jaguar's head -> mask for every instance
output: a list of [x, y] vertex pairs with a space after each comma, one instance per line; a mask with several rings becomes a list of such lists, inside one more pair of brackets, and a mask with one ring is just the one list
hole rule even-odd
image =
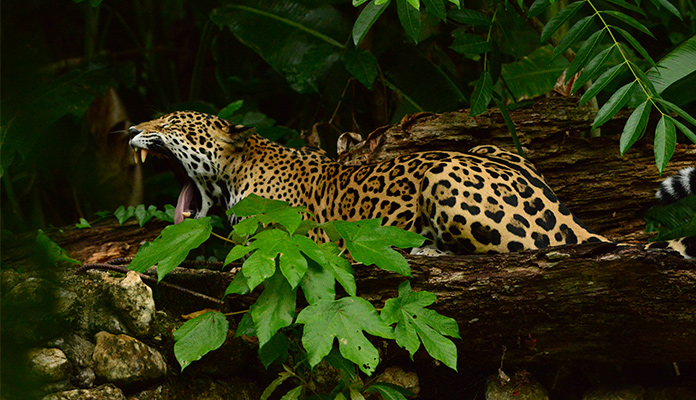
[[176, 207], [175, 224], [187, 217], [199, 218], [205, 216], [210, 208], [221, 194], [222, 190], [216, 182], [222, 173], [230, 155], [242, 149], [252, 130], [239, 125], [235, 125], [219, 117], [192, 111], [183, 111], [165, 115], [157, 119], [139, 124], [130, 128], [130, 133], [134, 135], [129, 143], [135, 150], [136, 162], [144, 162], [148, 154], [167, 159], [171, 168], [183, 186]]

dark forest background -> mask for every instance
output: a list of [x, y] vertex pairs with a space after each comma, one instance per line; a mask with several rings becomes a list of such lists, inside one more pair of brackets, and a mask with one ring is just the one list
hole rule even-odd
[[[423, 1], [419, 11], [404, 6], [408, 0], [354, 5], [345, 0], [261, 0], [257, 1], [171, 0], [104, 1], [10, 0], [2, 3], [2, 156], [2, 230], [16, 232], [42, 227], [72, 224], [82, 217], [90, 220], [101, 210], [112, 211], [121, 205], [174, 203], [179, 187], [159, 163], [145, 163], [143, 192], [134, 183], [141, 177], [128, 146], [127, 126], [176, 110], [190, 109], [215, 114], [256, 128], [262, 135], [295, 146], [309, 141], [335, 153], [336, 138], [345, 130], [366, 134], [375, 128], [399, 121], [406, 114], [422, 111], [441, 112], [469, 108], [482, 74], [490, 74], [494, 99], [512, 109], [529, 105], [530, 99], [552, 93], [557, 79], [570, 64], [568, 56], [553, 57], [553, 45], [587, 10], [572, 16], [549, 41], [540, 42], [540, 27], [566, 6], [567, 2], [475, 0], [456, 6], [454, 2]], [[654, 38], [632, 24], [623, 25], [656, 62], [691, 39], [696, 31], [696, 10], [692, 0], [674, 0], [673, 11], [661, 0], [626, 3], [620, 0], [596, 0], [593, 4], [629, 15], [645, 24]], [[694, 104], [696, 74], [692, 71], [664, 90], [661, 95], [696, 116]], [[600, 105], [631, 77], [610, 83], [598, 96]], [[645, 71], [652, 64], [628, 45], [625, 52]], [[607, 36], [597, 43], [596, 53], [612, 44]], [[591, 31], [586, 32], [571, 49], [578, 49]], [[536, 16], [528, 19], [531, 6]]]

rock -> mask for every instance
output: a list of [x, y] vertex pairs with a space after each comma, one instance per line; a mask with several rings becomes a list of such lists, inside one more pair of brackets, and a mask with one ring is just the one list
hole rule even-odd
[[76, 314], [76, 294], [66, 290], [45, 279], [31, 277], [17, 284], [3, 297], [2, 306], [2, 323], [3, 335], [7, 335], [18, 343], [38, 343], [58, 336], [69, 327]]
[[582, 399], [585, 400], [644, 400], [645, 389], [641, 386], [631, 386], [622, 388], [610, 387], [602, 387], [589, 391], [583, 395]]
[[93, 355], [96, 375], [120, 386], [129, 386], [150, 383], [164, 376], [167, 371], [165, 359], [159, 352], [140, 341], [127, 335], [113, 335], [107, 332], [99, 332], [95, 336], [97, 342]]
[[485, 395], [485, 400], [549, 400], [548, 391], [526, 371], [515, 374], [512, 378], [508, 378], [501, 370], [498, 375], [494, 375], [489, 377], [486, 382]]
[[21, 282], [23, 278], [19, 273], [14, 270], [10, 268], [4, 268], [0, 270], [0, 293], [5, 294], [10, 292], [15, 286]]
[[696, 386], [692, 383], [690, 387], [677, 387], [655, 388], [648, 388], [645, 393], [644, 400], [691, 400], [696, 399]]
[[417, 395], [420, 393], [419, 379], [416, 373], [412, 372], [407, 372], [399, 367], [387, 367], [383, 373], [378, 376], [377, 381], [397, 385], [402, 387]]
[[55, 382], [69, 379], [72, 370], [71, 363], [61, 349], [53, 348], [36, 348], [30, 350], [27, 355], [32, 373], [40, 380], [46, 382]]
[[134, 335], [141, 337], [147, 336], [150, 331], [150, 327], [155, 311], [155, 304], [151, 288], [143, 283], [138, 273], [134, 271], [129, 271], [124, 279], [120, 279], [108, 278], [103, 281], [107, 287], [112, 300], [112, 304], [116, 309], [122, 320]]
[[71, 334], [62, 339], [56, 344], [66, 355], [71, 362], [74, 372], [71, 380], [74, 385], [80, 388], [90, 388], [94, 385], [95, 375], [93, 368], [94, 363], [93, 356], [95, 345], [87, 340], [77, 335]]
[[96, 388], [88, 389], [77, 389], [55, 393], [43, 397], [41, 400], [126, 400], [126, 397], [120, 389], [110, 384], [106, 384]]

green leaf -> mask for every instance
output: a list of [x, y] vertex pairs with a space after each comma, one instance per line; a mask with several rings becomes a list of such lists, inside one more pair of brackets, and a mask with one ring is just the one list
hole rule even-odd
[[65, 250], [56, 243], [42, 230], [38, 229], [35, 241], [36, 247], [36, 251], [41, 258], [51, 264], [48, 265], [63, 264], [71, 264], [79, 266], [80, 262], [70, 257]]
[[303, 387], [304, 386], [300, 385], [292, 389], [287, 392], [280, 400], [298, 400], [302, 392]]
[[198, 360], [208, 353], [220, 347], [225, 342], [229, 328], [229, 324], [224, 314], [218, 311], [212, 311], [200, 315], [186, 322], [178, 329], [173, 333], [174, 341], [174, 354], [181, 367], [182, 371], [191, 363]]
[[581, 105], [585, 103], [595, 96], [607, 85], [624, 71], [625, 67], [625, 63], [621, 63], [605, 71], [583, 95], [580, 100], [579, 105]]
[[[424, 4], [426, 7], [426, 11], [442, 21], [445, 21], [447, 17], [447, 11], [443, 0], [423, 0]], [[417, 2], [420, 0], [416, 0]]]
[[243, 257], [255, 248], [247, 246], [241, 245], [235, 245], [228, 253], [223, 264], [225, 266]]
[[312, 93], [317, 91], [318, 82], [324, 79], [334, 62], [338, 60], [350, 33], [350, 22], [338, 9], [327, 4], [288, 0], [260, 0], [243, 4], [227, 4], [213, 10], [209, 19], [219, 26], [228, 28], [237, 39], [261, 56], [264, 60], [286, 79], [292, 88], [300, 93]]
[[658, 97], [655, 98], [655, 100], [679, 116], [683, 118], [692, 125], [696, 126], [696, 118], [693, 117], [676, 105], [668, 101]]
[[261, 395], [260, 400], [267, 400], [277, 388], [279, 386], [287, 379], [293, 377], [293, 374], [286, 372], [281, 372], [275, 380], [271, 382]]
[[620, 140], [620, 154], [623, 156], [628, 149], [642, 136], [646, 128], [651, 108], [649, 101], [645, 101], [636, 108], [628, 119], [624, 127]]
[[289, 204], [286, 202], [264, 198], [255, 194], [250, 194], [250, 195], [241, 200], [229, 210], [235, 215], [239, 217], [246, 217], [265, 213], [276, 212], [288, 208]]
[[452, 32], [454, 39], [454, 43], [449, 47], [460, 54], [473, 55], [489, 52], [493, 49], [492, 43], [489, 42], [484, 38], [478, 35], [468, 34], [465, 28], [461, 28]]
[[79, 229], [87, 228], [91, 228], [91, 226], [88, 221], [84, 218], [80, 218], [78, 223], [75, 224], [75, 227]]
[[320, 246], [326, 257], [326, 263], [323, 264], [324, 268], [330, 271], [334, 277], [341, 285], [350, 296], [356, 296], [356, 286], [354, 273], [352, 269], [351, 263], [339, 255], [340, 251], [336, 245], [332, 243], [324, 243]]
[[611, 16], [629, 25], [651, 37], [655, 38], [648, 28], [633, 18], [619, 11], [606, 10], [601, 12], [602, 14]]
[[344, 58], [346, 69], [362, 84], [369, 89], [371, 89], [374, 81], [378, 75], [378, 64], [377, 60], [372, 53], [362, 49], [350, 49], [345, 53]]
[[612, 26], [613, 29], [623, 36], [626, 41], [646, 60], [652, 65], [650, 66], [655, 66], [655, 62], [650, 56], [649, 54], [637, 40], [631, 35], [626, 31], [621, 28], [614, 26]]
[[694, 71], [696, 64], [696, 34], [685, 41], [665, 56], [653, 67], [646, 73], [648, 79], [652, 82], [658, 93], [662, 93], [666, 88], [689, 75]]
[[287, 336], [281, 332], [277, 332], [268, 343], [262, 347], [260, 347], [258, 352], [260, 360], [266, 369], [276, 360], [283, 362], [287, 359], [289, 354], [288, 352], [290, 345], [290, 341]]
[[417, 9], [410, 5], [408, 0], [397, 0], [397, 13], [401, 24], [409, 37], [416, 43], [418, 42], [418, 38], [420, 33], [421, 19], [420, 13]]
[[575, 58], [566, 71], [566, 82], [574, 76], [579, 71], [586, 66], [598, 44], [602, 39], [606, 32], [604, 29], [600, 29], [589, 37], [580, 47], [577, 52]]
[[158, 281], [184, 261], [190, 250], [196, 248], [206, 241], [211, 234], [212, 228], [209, 217], [198, 219], [186, 219], [179, 224], [167, 226], [160, 234], [149, 246], [140, 248], [128, 268], [137, 272], [144, 272], [153, 265], [157, 264]]
[[424, 308], [434, 303], [436, 299], [434, 294], [429, 292], [413, 292], [409, 282], [405, 281], [399, 287], [399, 296], [386, 302], [380, 316], [383, 321], [388, 324], [397, 323], [394, 332], [397, 344], [409, 351], [411, 358], [419, 348], [421, 340], [429, 354], [456, 371], [457, 350], [455, 345], [442, 335], [459, 338], [458, 327], [454, 319], [443, 316], [432, 310]]
[[282, 274], [276, 272], [273, 276], [264, 283], [264, 290], [252, 307], [250, 311], [258, 338], [260, 347], [264, 347], [279, 330], [292, 324], [295, 312], [296, 298], [296, 291], [292, 289]]
[[157, 210], [156, 206], [152, 205], [145, 209], [145, 207], [142, 203], [135, 208], [134, 215], [140, 227], [143, 227], [148, 221], [154, 217]]
[[353, 41], [355, 46], [358, 46], [362, 41], [372, 26], [388, 6], [391, 1], [387, 1], [379, 5], [375, 2], [371, 2], [365, 6], [356, 20], [352, 32]]
[[134, 215], [135, 209], [132, 205], [127, 208], [123, 207], [125, 206], [120, 206], [114, 213], [114, 215], [117, 219], [120, 225], [123, 225], [128, 219]]
[[692, 142], [696, 144], [696, 134], [692, 131], [686, 126], [677, 120], [673, 119], [670, 118], [674, 124], [678, 127], [681, 132], [685, 134]]
[[389, 339], [394, 337], [391, 328], [381, 320], [374, 308], [368, 301], [358, 297], [345, 297], [338, 300], [330, 301], [321, 301], [308, 306], [299, 313], [296, 322], [304, 325], [302, 343], [308, 354], [310, 366], [315, 366], [330, 352], [333, 345], [334, 339], [338, 339], [339, 349], [342, 356], [356, 364], [366, 374], [371, 375], [374, 371], [379, 362], [379, 352], [361, 332], [365, 331], [373, 335]]
[[655, 158], [659, 172], [662, 172], [671, 158], [674, 152], [676, 144], [676, 132], [675, 127], [671, 119], [667, 116], [663, 115], [658, 122], [655, 133], [654, 148]]
[[552, 19], [548, 21], [544, 28], [542, 32], [540, 42], [545, 42], [564, 24], [572, 18], [582, 6], [586, 1], [577, 1], [570, 4], [558, 12]]
[[598, 54], [591, 60], [588, 62], [579, 78], [575, 82], [573, 86], [572, 93], [574, 93], [582, 87], [588, 81], [594, 78], [601, 69], [611, 58], [616, 48], [614, 45], [608, 47]]
[[493, 92], [493, 81], [491, 75], [485, 70], [478, 81], [472, 94], [470, 103], [471, 105], [470, 116], [475, 116], [484, 112], [487, 108], [492, 98]]
[[593, 21], [594, 15], [590, 15], [581, 19], [572, 26], [565, 34], [561, 39], [555, 49], [552, 57], [555, 58], [562, 54], [564, 52], [574, 43], [587, 32], [587, 31], [591, 26]]
[[604, 0], [610, 3], [614, 4], [629, 10], [640, 14], [644, 16], [645, 16], [645, 11], [644, 11], [639, 7], [635, 5], [622, 0]]
[[[543, 13], [547, 9], [550, 4], [550, 0], [535, 0], [529, 8], [528, 13], [528, 19], [535, 17]], [[554, 32], [550, 32], [552, 33], [548, 35], [550, 36]], [[580, 3], [582, 2], [577, 2]]]
[[248, 283], [248, 278], [242, 273], [238, 272], [228, 286], [223, 296], [231, 295], [229, 294], [245, 295], [251, 292]]
[[414, 396], [413, 393], [400, 386], [393, 384], [381, 382], [374, 382], [364, 390], [365, 393], [374, 392], [379, 392], [382, 396], [384, 400], [407, 400], [406, 396]]
[[550, 45], [545, 45], [537, 49], [530, 54], [515, 62], [508, 64], [502, 66], [502, 77], [504, 81], [516, 100], [523, 98], [533, 98], [550, 92], [553, 88], [558, 78], [568, 66], [568, 62], [563, 56], [552, 60], [551, 55], [554, 48]]
[[599, 110], [594, 120], [592, 127], [594, 129], [608, 121], [622, 108], [628, 103], [633, 94], [633, 90], [636, 86], [636, 80], [625, 85], [616, 91]]
[[683, 19], [680, 13], [676, 7], [668, 0], [656, 0], [662, 5], [669, 11], [680, 19]]
[[330, 270], [324, 268], [319, 264], [310, 260], [308, 269], [301, 281], [300, 286], [308, 303], [313, 304], [319, 301], [331, 300], [335, 300], [335, 279]]
[[223, 119], [230, 119], [236, 111], [238, 111], [243, 105], [243, 100], [238, 100], [229, 104], [221, 110], [218, 112], [217, 116]]
[[424, 241], [423, 236], [392, 226], [381, 226], [381, 219], [373, 219], [354, 222], [342, 221], [335, 221], [336, 229], [346, 242], [346, 246], [355, 260], [366, 265], [373, 264], [384, 270], [393, 271], [405, 276], [411, 276], [409, 264], [402, 255], [390, 248], [392, 246], [403, 248], [420, 246]]
[[451, 8], [448, 12], [448, 17], [453, 20], [461, 24], [472, 26], [479, 26], [486, 27], [492, 25], [491, 19], [487, 15], [475, 10], [469, 9], [463, 9]]

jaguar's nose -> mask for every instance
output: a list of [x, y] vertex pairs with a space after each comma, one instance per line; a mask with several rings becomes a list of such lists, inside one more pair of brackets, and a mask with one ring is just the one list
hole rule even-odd
[[135, 126], [131, 126], [129, 129], [129, 133], [133, 135], [139, 134], [140, 133], [144, 131], [140, 129], [137, 129]]

